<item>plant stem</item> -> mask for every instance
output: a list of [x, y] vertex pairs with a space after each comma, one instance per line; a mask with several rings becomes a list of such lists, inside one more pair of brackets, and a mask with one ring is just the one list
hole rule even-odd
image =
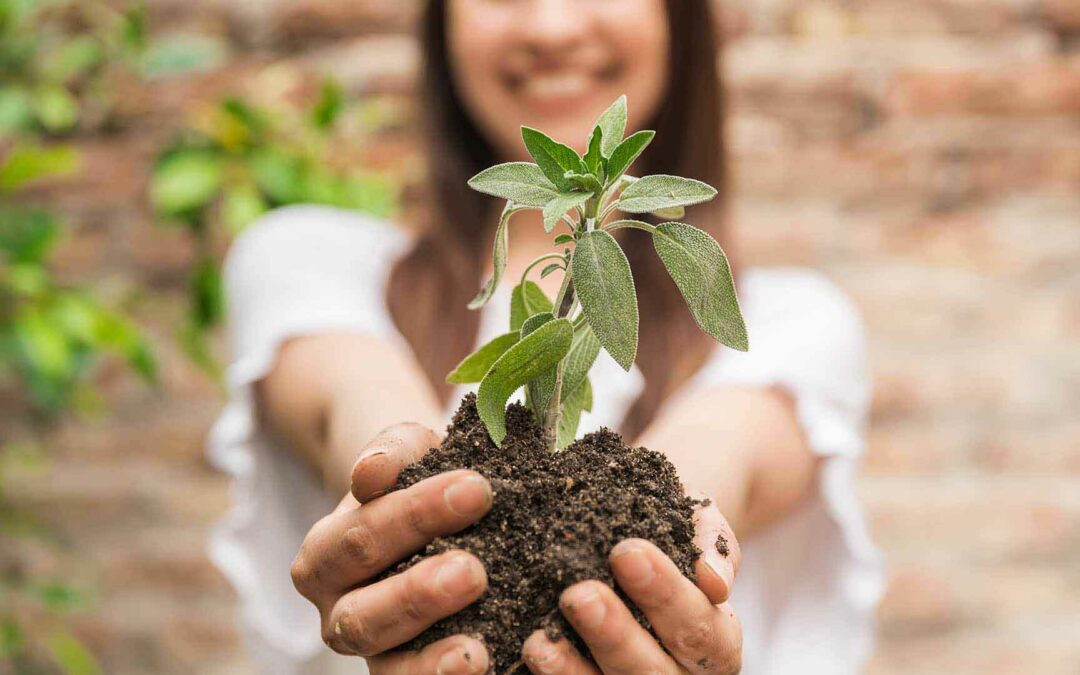
[[[558, 426], [562, 414], [561, 395], [564, 368], [566, 359], [565, 358], [558, 363], [556, 370], [556, 376], [553, 391], [548, 403], [543, 419], [543, 426], [549, 452], [555, 452], [557, 444]], [[576, 303], [576, 295], [573, 288], [571, 271], [568, 266], [564, 274], [562, 284], [554, 302], [554, 319], [565, 318]]]

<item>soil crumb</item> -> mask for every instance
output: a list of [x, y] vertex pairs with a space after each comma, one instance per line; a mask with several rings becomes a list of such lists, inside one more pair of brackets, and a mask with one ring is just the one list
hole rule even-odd
[[[491, 480], [495, 495], [491, 512], [478, 523], [454, 535], [438, 538], [415, 556], [386, 572], [399, 573], [426, 557], [455, 549], [470, 551], [485, 564], [489, 581], [488, 592], [470, 607], [432, 626], [401, 649], [418, 649], [453, 634], [481, 635], [491, 654], [494, 673], [504, 673], [520, 660], [521, 645], [534, 630], [543, 629], [552, 640], [567, 636], [586, 657], [586, 647], [559, 613], [558, 600], [562, 590], [582, 580], [597, 579], [615, 588], [607, 557], [614, 545], [627, 538], [647, 538], [665, 552], [688, 578], [694, 579], [694, 563], [701, 553], [693, 541], [693, 508], [698, 502], [686, 496], [673, 466], [661, 453], [642, 448], [627, 448], [619, 435], [605, 429], [587, 435], [559, 453], [547, 453], [542, 433], [527, 408], [514, 404], [507, 411], [508, 434], [501, 449], [493, 444], [479, 418], [473, 394], [467, 394], [454, 417], [443, 444], [401, 472], [394, 490], [407, 487], [438, 473], [461, 468], [473, 469]], [[637, 620], [651, 631], [647, 619], [627, 600]]]

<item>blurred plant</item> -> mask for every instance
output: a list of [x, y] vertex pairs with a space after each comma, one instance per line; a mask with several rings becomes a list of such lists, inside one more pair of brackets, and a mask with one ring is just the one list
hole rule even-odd
[[111, 352], [123, 358], [135, 372], [151, 383], [155, 378], [155, 361], [148, 343], [128, 317], [97, 302], [87, 291], [58, 283], [47, 267], [47, 259], [61, 236], [60, 219], [45, 209], [10, 202], [13, 191], [33, 180], [69, 173], [76, 167], [77, 157], [70, 149], [21, 145], [12, 150], [0, 166], [0, 348], [0, 375], [17, 377], [24, 385], [28, 400], [36, 411], [50, 416], [74, 405], [93, 401], [93, 389], [86, 376], [99, 357]]
[[270, 208], [299, 203], [319, 203], [354, 209], [385, 217], [394, 214], [398, 199], [397, 181], [385, 174], [366, 171], [359, 166], [357, 149], [362, 148], [365, 137], [383, 122], [378, 103], [348, 99], [339, 84], [327, 81], [311, 104], [259, 106], [235, 96], [200, 110], [180, 137], [157, 158], [150, 185], [150, 201], [158, 214], [185, 227], [195, 242], [198, 257], [190, 275], [190, 311], [179, 337], [187, 353], [207, 371], [217, 376], [220, 370], [206, 343], [207, 332], [220, 324], [224, 316], [220, 256], [230, 239]]
[[141, 2], [124, 3], [119, 10], [100, 0], [0, 0], [0, 137], [35, 132], [55, 135], [68, 133], [76, 129], [95, 130], [114, 122], [116, 107], [121, 104], [121, 90], [144, 79], [171, 75], [216, 66], [224, 59], [224, 50], [217, 41], [203, 36], [177, 34], [148, 39], [145, 5]]

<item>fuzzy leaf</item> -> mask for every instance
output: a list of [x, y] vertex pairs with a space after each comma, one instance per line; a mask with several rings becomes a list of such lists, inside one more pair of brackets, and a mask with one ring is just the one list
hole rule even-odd
[[572, 275], [585, 317], [602, 345], [625, 370], [629, 370], [634, 360], [637, 348], [639, 316], [635, 289], [629, 264], [624, 253], [611, 235], [603, 230], [595, 230], [586, 233], [579, 239], [572, 258]]
[[601, 154], [606, 158], [610, 157], [617, 146], [622, 142], [627, 121], [627, 100], [625, 95], [618, 98], [598, 119], [595, 126], [602, 130]]
[[553, 311], [553, 302], [544, 293], [535, 282], [525, 280], [524, 284], [517, 285], [513, 290], [511, 296], [510, 331], [520, 330], [527, 319], [534, 314]]
[[608, 163], [608, 182], [612, 183], [620, 177], [635, 161], [654, 138], [656, 132], [649, 130], [645, 130], [633, 134], [617, 146], [612, 153]]
[[560, 193], [546, 205], [543, 213], [545, 230], [550, 233], [554, 228], [555, 225], [563, 215], [572, 209], [580, 207], [592, 196], [590, 193], [578, 192]]
[[[549, 400], [554, 390], [554, 384], [557, 376], [556, 368], [553, 367], [537, 377], [530, 380], [526, 386], [526, 402], [532, 409], [538, 420], [543, 420]], [[529, 335], [543, 325], [553, 320], [555, 316], [550, 312], [542, 312], [529, 317], [522, 326], [521, 333], [522, 337]]]
[[505, 270], [508, 250], [508, 236], [507, 227], [511, 216], [524, 208], [516, 206], [512, 202], [508, 202], [502, 213], [496, 232], [493, 250], [493, 275], [473, 300], [468, 305], [469, 309], [477, 309], [485, 305], [493, 295], [500, 281]]
[[549, 275], [557, 270], [563, 269], [562, 265], [558, 263], [551, 263], [544, 268], [541, 272], [540, 277], [542, 279], [546, 278]]
[[532, 128], [523, 126], [521, 132], [526, 147], [545, 176], [562, 192], [570, 191], [573, 185], [564, 175], [568, 172], [587, 174], [588, 170], [580, 156], [571, 148], [550, 138], [544, 133]]
[[452, 384], [463, 384], [480, 382], [497, 359], [519, 340], [519, 331], [513, 331], [499, 336], [495, 338], [464, 359], [446, 378], [446, 382]]
[[549, 321], [524, 337], [497, 359], [480, 384], [477, 396], [477, 406], [479, 414], [495, 444], [501, 443], [506, 436], [505, 415], [506, 402], [517, 389], [555, 367], [570, 349], [573, 337], [573, 326], [567, 318]]
[[705, 232], [684, 223], [669, 222], [659, 225], [653, 238], [656, 251], [684, 297], [696, 321], [704, 331], [725, 345], [740, 351], [747, 351], [749, 347], [747, 331], [741, 312], [728, 260], [717, 242]]
[[611, 222], [604, 226], [605, 231], [613, 231], [626, 228], [643, 230], [651, 234], [655, 232], [655, 226], [643, 221], [631, 219], [623, 219]]
[[666, 175], [644, 176], [624, 189], [619, 199], [619, 210], [628, 213], [647, 213], [662, 209], [693, 205], [711, 200], [717, 195], [716, 190], [707, 184], [696, 180]]
[[599, 179], [594, 175], [590, 173], [584, 174], [580, 174], [573, 172], [568, 172], [565, 176], [575, 190], [583, 191], [588, 193], [597, 194], [601, 193], [603, 189]]
[[568, 234], [563, 233], [556, 236], [553, 243], [557, 245], [573, 243], [575, 240], [573, 236]]
[[586, 379], [589, 372], [598, 356], [601, 346], [591, 327], [586, 324], [583, 328], [576, 332], [570, 351], [564, 364], [563, 380], [561, 395], [565, 398]]
[[591, 410], [592, 404], [592, 390], [590, 381], [586, 378], [567, 396], [562, 400], [562, 415], [559, 421], [557, 433], [557, 447], [561, 449], [571, 444], [575, 439], [580, 422], [581, 415], [584, 410]]
[[683, 218], [685, 215], [685, 207], [680, 206], [678, 207], [664, 208], [651, 212], [654, 216], [668, 220], [674, 220]]
[[508, 200], [520, 205], [540, 208], [546, 205], [558, 195], [558, 190], [536, 164], [524, 162], [512, 162], [493, 166], [473, 176], [468, 182], [469, 186], [476, 191]]
[[604, 164], [604, 158], [602, 153], [602, 149], [603, 130], [598, 126], [593, 129], [586, 154], [583, 159], [589, 171], [595, 176], [603, 180]]

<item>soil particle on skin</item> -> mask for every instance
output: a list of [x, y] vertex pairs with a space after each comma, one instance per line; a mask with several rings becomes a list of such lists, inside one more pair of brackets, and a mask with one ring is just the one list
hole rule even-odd
[[[491, 480], [494, 491], [493, 509], [480, 522], [454, 535], [437, 538], [416, 555], [386, 572], [396, 575], [426, 557], [461, 548], [474, 554], [485, 564], [489, 583], [486, 594], [462, 611], [439, 622], [401, 648], [417, 649], [454, 634], [480, 634], [488, 647], [495, 673], [503, 673], [521, 660], [520, 647], [532, 632], [541, 628], [552, 640], [567, 636], [584, 655], [588, 651], [558, 610], [561, 591], [582, 580], [597, 579], [615, 588], [607, 557], [616, 543], [628, 538], [647, 538], [667, 554], [686, 577], [694, 579], [694, 563], [701, 553], [693, 541], [693, 508], [699, 502], [686, 497], [673, 467], [661, 453], [642, 448], [627, 448], [618, 435], [605, 429], [585, 436], [561, 452], [547, 453], [542, 432], [527, 409], [515, 403], [507, 411], [508, 434], [501, 449], [493, 444], [476, 411], [474, 395], [468, 393], [454, 417], [443, 444], [400, 473], [395, 489], [402, 489], [436, 474], [462, 468], [473, 469]], [[640, 623], [651, 631], [648, 621], [616, 587]]]
[[727, 557], [730, 552], [729, 544], [726, 538], [722, 535], [718, 535], [717, 540], [715, 545], [717, 550], [722, 556]]

